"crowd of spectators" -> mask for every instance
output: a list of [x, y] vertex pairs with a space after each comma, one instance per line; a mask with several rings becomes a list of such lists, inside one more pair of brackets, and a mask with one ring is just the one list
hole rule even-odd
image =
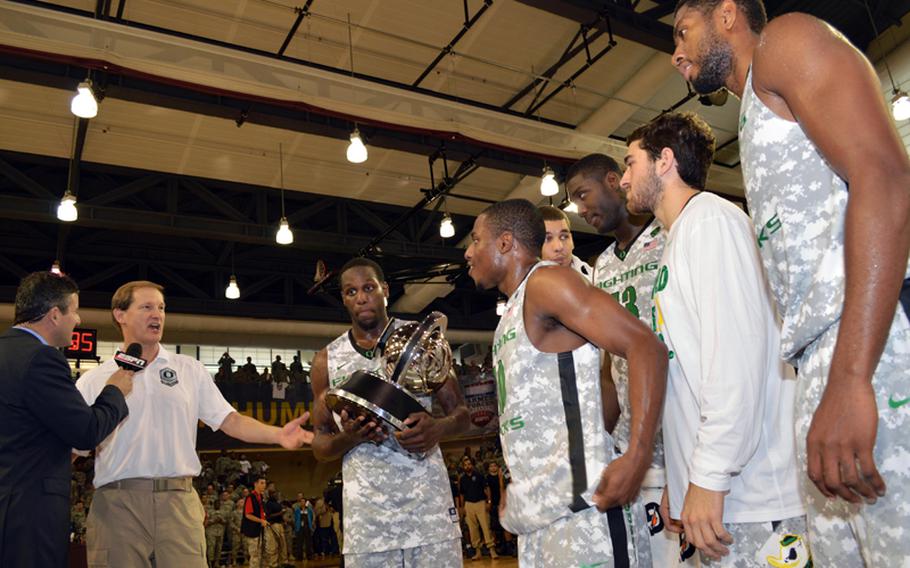
[[[292, 567], [296, 561], [327, 558], [339, 556], [343, 540], [342, 531], [339, 476], [320, 497], [307, 498], [300, 492], [292, 499], [285, 497], [275, 483], [267, 482], [263, 497], [268, 530], [264, 530], [261, 544], [262, 568]], [[215, 460], [202, 460], [203, 470], [193, 482], [205, 511], [204, 527], [206, 536], [208, 563], [210, 567], [243, 566], [248, 560], [241, 532], [241, 521], [248, 511], [247, 506], [253, 484], [259, 478], [267, 477], [269, 466], [261, 460], [249, 461], [244, 453], [237, 457], [223, 450]], [[80, 457], [74, 463], [71, 487], [71, 541], [78, 544], [85, 544], [85, 522], [95, 492], [92, 483], [94, 467], [93, 458]]]

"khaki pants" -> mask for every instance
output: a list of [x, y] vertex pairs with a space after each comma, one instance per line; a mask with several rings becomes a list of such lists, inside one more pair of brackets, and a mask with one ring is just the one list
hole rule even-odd
[[282, 523], [272, 523], [269, 528], [263, 530], [265, 537], [265, 549], [264, 568], [274, 568], [288, 563], [287, 550], [283, 525]]
[[264, 547], [263, 537], [251, 537], [243, 536], [243, 539], [247, 557], [249, 564], [249, 568], [261, 568], [262, 564]]
[[88, 566], [94, 568], [151, 568], [153, 556], [157, 567], [206, 568], [206, 542], [203, 525], [204, 511], [198, 495], [193, 489], [189, 477], [157, 484], [151, 479], [124, 480], [100, 487], [96, 492], [87, 520], [86, 533]]
[[490, 529], [490, 517], [484, 501], [470, 502], [465, 500], [465, 515], [470, 534], [472, 546], [475, 551], [480, 551], [481, 541], [481, 536], [480, 531], [482, 528], [483, 537], [487, 547], [492, 552], [494, 548], [494, 541], [492, 533]]

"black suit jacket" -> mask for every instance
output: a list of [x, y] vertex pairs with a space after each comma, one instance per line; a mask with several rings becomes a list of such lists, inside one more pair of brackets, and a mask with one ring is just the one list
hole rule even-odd
[[72, 448], [91, 450], [107, 437], [128, 413], [126, 402], [119, 389], [107, 385], [92, 406], [87, 405], [72, 380], [67, 362], [59, 350], [43, 344], [28, 332], [13, 327], [0, 337], [0, 566], [22, 568], [65, 567], [69, 540], [71, 461]]

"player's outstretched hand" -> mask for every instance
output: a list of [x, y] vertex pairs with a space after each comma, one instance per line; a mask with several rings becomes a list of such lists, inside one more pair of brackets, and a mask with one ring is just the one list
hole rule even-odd
[[594, 502], [599, 511], [603, 512], [613, 507], [625, 505], [631, 502], [639, 492], [644, 476], [648, 468], [649, 462], [635, 459], [631, 455], [626, 454], [614, 460], [604, 469], [600, 482], [594, 494]]
[[413, 452], [424, 452], [428, 451], [438, 444], [442, 434], [441, 426], [437, 420], [425, 412], [411, 413], [403, 423], [408, 427], [404, 430], [395, 434], [399, 442], [404, 449]]
[[681, 518], [687, 540], [703, 554], [716, 561], [730, 552], [727, 546], [734, 541], [723, 525], [723, 504], [725, 492], [708, 490], [690, 483], [683, 506]]
[[828, 498], [838, 496], [852, 503], [860, 503], [864, 498], [869, 504], [885, 494], [886, 486], [876, 467], [873, 456], [873, 450], [877, 434], [878, 412], [872, 384], [865, 381], [855, 381], [851, 383], [842, 382], [827, 388], [815, 412], [807, 437], [808, 476], [820, 491]]

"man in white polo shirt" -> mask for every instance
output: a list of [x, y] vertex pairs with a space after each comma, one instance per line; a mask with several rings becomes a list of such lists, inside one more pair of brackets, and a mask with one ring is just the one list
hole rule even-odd
[[[201, 363], [187, 356], [170, 353], [160, 345], [165, 323], [165, 305], [162, 286], [148, 281], [134, 281], [121, 286], [112, 298], [112, 317], [122, 332], [124, 348], [135, 342], [142, 346], [142, 358], [149, 362], [144, 370], [135, 374], [133, 391], [126, 401], [131, 414], [97, 448], [94, 483], [97, 489], [87, 521], [88, 560], [91, 566], [205, 568], [204, 509], [190, 482], [202, 469], [195, 450], [197, 423], [200, 419], [211, 428], [247, 442], [277, 444], [290, 449], [310, 443], [313, 435], [300, 427], [308, 415], [302, 416], [281, 428], [266, 425], [236, 412], [224, 398]], [[97, 397], [109, 377], [118, 367], [112, 359], [87, 373], [77, 382], [77, 387], [89, 404]]]

